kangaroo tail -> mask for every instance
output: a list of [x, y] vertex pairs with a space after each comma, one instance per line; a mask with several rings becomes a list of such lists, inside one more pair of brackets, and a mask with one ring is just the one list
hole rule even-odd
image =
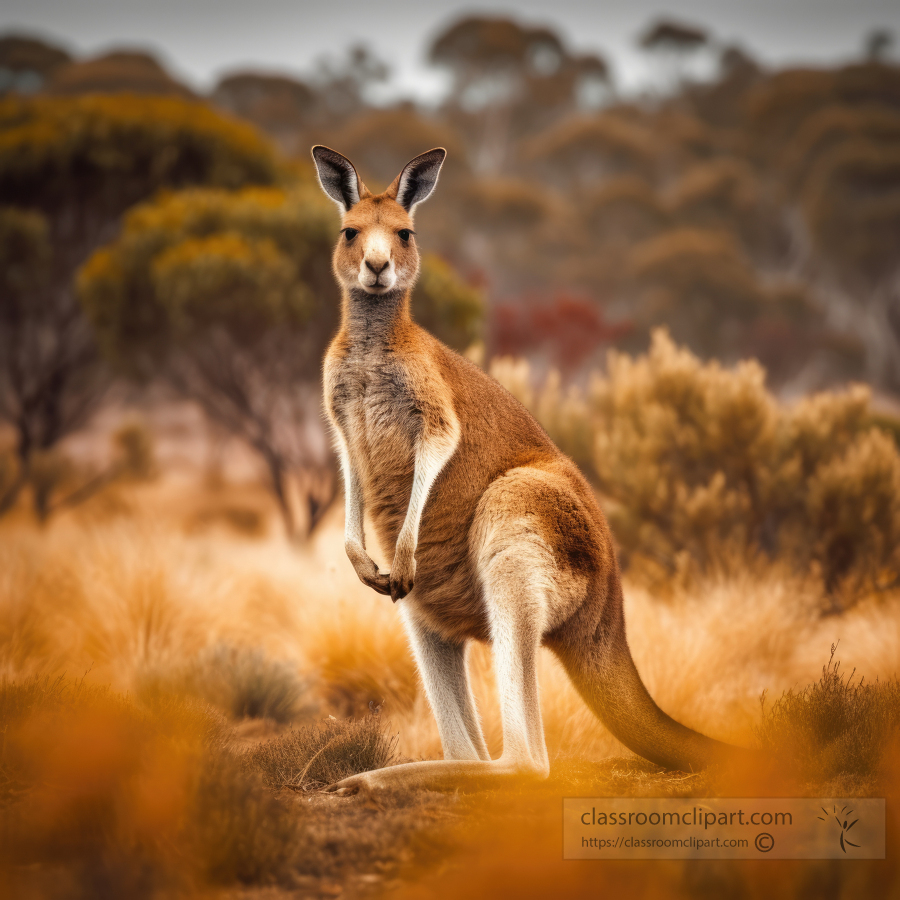
[[639, 755], [666, 768], [690, 771], [702, 769], [714, 762], [736, 757], [752, 756], [751, 752], [707, 737], [681, 724], [662, 711], [649, 694], [639, 675], [626, 640], [622, 593], [618, 572], [613, 570], [607, 581], [606, 590], [595, 591], [574, 615], [548, 637], [546, 643], [560, 660], [585, 702], [617, 739]]

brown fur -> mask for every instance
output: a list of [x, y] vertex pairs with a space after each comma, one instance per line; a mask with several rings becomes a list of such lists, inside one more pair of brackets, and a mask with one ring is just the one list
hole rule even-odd
[[[414, 236], [406, 243], [397, 233], [414, 228], [411, 214], [396, 201], [399, 177], [383, 195], [373, 196], [361, 185], [360, 198], [344, 215], [343, 227], [360, 231], [355, 240], [338, 239], [333, 268], [343, 291], [342, 324], [325, 357], [325, 406], [359, 484], [360, 495], [383, 548], [397, 548], [390, 576], [377, 572], [361, 545], [348, 536], [348, 552], [363, 582], [405, 604], [411, 621], [448, 660], [467, 640], [491, 641], [511, 633], [512, 653], [527, 668], [539, 642], [556, 652], [587, 702], [620, 739], [647, 758], [675, 768], [706, 765], [723, 746], [671, 720], [651, 700], [632, 661], [625, 634], [621, 584], [610, 531], [590, 487], [574, 463], [560, 452], [526, 409], [495, 381], [414, 323], [410, 313], [410, 294], [419, 265]], [[389, 774], [413, 784], [456, 786], [466, 774], [486, 774], [495, 763], [466, 761], [422, 764], [361, 776], [341, 789], [384, 783]], [[416, 537], [405, 529], [416, 473], [422, 470], [431, 441], [458, 439], [427, 493]], [[398, 279], [394, 290], [369, 294], [357, 284], [368, 256], [389, 251]], [[535, 732], [541, 715], [532, 709], [528, 734], [508, 735], [504, 719], [504, 757], [515, 739], [520, 750], [515, 767], [545, 769]], [[486, 759], [473, 707], [461, 711], [478, 760]], [[537, 681], [522, 686], [524, 704], [536, 705]], [[431, 702], [439, 715], [440, 677]]]

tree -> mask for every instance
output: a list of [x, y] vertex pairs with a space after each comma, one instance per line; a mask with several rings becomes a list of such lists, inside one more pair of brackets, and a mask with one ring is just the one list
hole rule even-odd
[[[13, 484], [16, 496], [27, 481], [32, 454], [46, 452], [82, 423], [107, 386], [93, 336], [73, 293], [73, 275], [95, 248], [115, 235], [121, 214], [134, 203], [163, 188], [200, 183], [237, 187], [249, 183], [271, 183], [279, 177], [279, 165], [270, 147], [249, 127], [226, 119], [200, 104], [168, 98], [100, 97], [69, 99], [40, 97], [32, 99], [7, 98], [0, 102], [0, 195], [6, 205], [3, 215], [5, 233], [31, 255], [30, 275], [10, 244], [2, 254], [0, 306], [0, 420], [14, 427], [19, 473]], [[6, 497], [8, 507], [16, 498]]]
[[864, 43], [864, 51], [865, 59], [870, 62], [887, 62], [895, 43], [895, 37], [893, 33], [886, 29], [880, 28], [872, 31], [866, 36]]
[[211, 95], [211, 100], [218, 106], [228, 112], [248, 120], [273, 137], [285, 152], [300, 153], [302, 141], [308, 145], [312, 140], [303, 141], [316, 119], [318, 98], [313, 88], [308, 84], [290, 77], [246, 71], [231, 73], [220, 80]]
[[649, 26], [639, 39], [640, 46], [654, 55], [660, 64], [663, 81], [667, 85], [677, 85], [683, 80], [688, 62], [711, 43], [707, 30], [671, 20], [662, 19]]
[[683, 86], [682, 95], [703, 121], [711, 125], [736, 127], [741, 123], [747, 94], [764, 76], [760, 65], [741, 45], [724, 45], [718, 52], [718, 69], [717, 76], [708, 81], [703, 81]]
[[[315, 460], [308, 423], [318, 409], [318, 374], [322, 351], [336, 323], [338, 300], [330, 268], [331, 247], [336, 227], [330, 205], [309, 190], [246, 189], [235, 192], [196, 188], [135, 207], [127, 216], [121, 237], [94, 254], [84, 267], [78, 279], [79, 296], [107, 357], [118, 369], [145, 379], [159, 373], [182, 395], [199, 402], [209, 418], [246, 442], [263, 460], [288, 533], [293, 536], [299, 527], [291, 500], [290, 475], [304, 465], [328, 466], [328, 457]], [[314, 526], [324, 507], [318, 492], [311, 490], [306, 497], [309, 526]]]
[[805, 223], [812, 239], [815, 257], [807, 263], [825, 288], [835, 317], [839, 323], [859, 334], [867, 348], [868, 375], [875, 382], [897, 389], [900, 385], [900, 262], [896, 253], [900, 242], [900, 142], [857, 138], [842, 143], [822, 155], [807, 180], [802, 200]]
[[147, 53], [131, 51], [115, 51], [91, 59], [74, 62], [56, 68], [49, 79], [45, 89], [48, 93], [57, 95], [112, 94], [121, 93], [150, 95], [192, 97], [193, 93], [189, 88], [172, 78], [154, 57]]
[[431, 254], [424, 254], [420, 276], [412, 298], [412, 314], [417, 322], [451, 347], [462, 352], [481, 339], [485, 308], [483, 296], [479, 290], [463, 282], [449, 264], [441, 258]]
[[624, 175], [608, 181], [588, 193], [585, 199], [583, 210], [584, 221], [594, 239], [604, 245], [613, 244], [620, 252], [623, 247], [655, 235], [668, 226], [668, 215], [656, 191], [644, 180], [632, 175]]
[[544, 27], [528, 27], [506, 18], [469, 16], [452, 25], [435, 39], [430, 50], [430, 62], [450, 72], [453, 82], [448, 102], [449, 112], [467, 133], [473, 145], [473, 167], [480, 172], [497, 172], [508, 162], [515, 141], [546, 126], [575, 108], [592, 109], [600, 105], [611, 91], [612, 83], [608, 65], [599, 55], [571, 55], [556, 32]]
[[749, 152], [768, 162], [778, 160], [786, 145], [812, 115], [828, 107], [839, 106], [900, 111], [900, 67], [880, 64], [849, 65], [838, 69], [789, 69], [778, 72], [760, 82], [749, 92], [746, 102], [746, 134]]
[[25, 94], [40, 90], [52, 72], [72, 61], [69, 53], [62, 48], [31, 37], [15, 34], [8, 34], [0, 38], [0, 95], [10, 91]]
[[628, 263], [632, 292], [645, 323], [668, 325], [675, 338], [708, 358], [724, 353], [735, 354], [735, 342], [742, 334], [743, 326], [759, 316], [763, 309], [764, 294], [754, 272], [732, 236], [721, 232], [683, 228], [667, 231], [636, 246], [631, 252]]
[[390, 67], [376, 56], [365, 45], [359, 44], [349, 48], [342, 59], [335, 61], [327, 57], [319, 61], [317, 68], [319, 75], [316, 85], [323, 110], [332, 120], [340, 120], [361, 110], [367, 105], [367, 96], [375, 84], [386, 82], [390, 73]]
[[655, 177], [662, 148], [658, 135], [647, 123], [623, 111], [609, 110], [597, 115], [572, 117], [558, 126], [541, 133], [526, 145], [523, 155], [543, 174], [561, 187], [579, 190], [594, 186], [599, 181], [625, 174], [639, 175], [650, 181]]
[[689, 227], [726, 230], [739, 237], [746, 252], [760, 266], [784, 263], [788, 256], [786, 231], [781, 210], [775, 206], [762, 180], [747, 162], [737, 157], [723, 156], [697, 164], [688, 169], [669, 192], [668, 204], [674, 218], [681, 224]]

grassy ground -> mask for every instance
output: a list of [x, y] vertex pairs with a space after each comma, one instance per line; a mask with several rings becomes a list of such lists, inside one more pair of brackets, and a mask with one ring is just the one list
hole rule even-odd
[[[549, 653], [541, 659], [542, 705], [553, 771], [548, 783], [517, 783], [476, 795], [403, 794], [339, 799], [317, 794], [315, 788], [343, 774], [404, 759], [440, 758], [440, 744], [392, 603], [360, 586], [343, 554], [338, 510], [306, 548], [288, 547], [267, 519], [265, 498], [245, 487], [212, 492], [164, 481], [115, 489], [39, 530], [19, 512], [0, 522], [0, 808], [0, 890], [22, 897], [291, 896], [495, 896], [501, 891], [534, 898], [623, 889], [639, 896], [807, 896], [868, 897], [898, 890], [893, 864], [745, 863], [561, 863], [560, 798], [567, 795], [889, 795], [900, 778], [896, 691], [889, 686], [900, 658], [900, 597], [886, 594], [839, 615], [822, 616], [823, 600], [815, 585], [772, 565], [655, 596], [636, 584], [626, 584], [627, 619], [633, 654], [650, 691], [671, 715], [716, 737], [743, 743], [761, 741], [792, 759], [775, 781], [771, 773], [670, 774], [634, 758], [591, 717]], [[469, 659], [489, 746], [498, 754], [501, 739], [489, 652], [476, 646]], [[822, 670], [836, 641], [842, 668]]]

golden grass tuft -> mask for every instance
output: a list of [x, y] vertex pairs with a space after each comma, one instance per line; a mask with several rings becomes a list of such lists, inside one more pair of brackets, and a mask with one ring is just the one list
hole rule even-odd
[[315, 638], [305, 647], [308, 657], [321, 682], [327, 710], [336, 716], [359, 715], [368, 710], [370, 702], [378, 707], [383, 704], [386, 714], [408, 711], [414, 703], [418, 688], [418, 676], [404, 633], [397, 619], [396, 610], [389, 609], [390, 600], [373, 594], [373, 598], [366, 600], [339, 600], [322, 610], [315, 627]]
[[262, 744], [247, 755], [248, 763], [252, 768], [261, 772], [267, 785], [274, 789], [284, 788], [307, 791], [327, 786], [352, 775], [389, 765], [396, 760], [396, 734], [391, 735], [391, 724], [374, 714], [357, 719], [328, 719], [317, 723], [295, 728]]
[[139, 686], [142, 695], [155, 692], [193, 696], [212, 705], [234, 719], [250, 718], [269, 719], [282, 724], [313, 717], [318, 705], [313, 695], [312, 679], [307, 675], [301, 674], [293, 664], [270, 657], [260, 648], [240, 647], [219, 643], [205, 649], [181, 668], [145, 676]]
[[868, 682], [863, 678], [854, 679], [855, 670], [847, 674], [841, 671], [840, 662], [835, 660], [837, 645], [832, 645], [829, 660], [823, 667], [819, 680], [798, 690], [790, 689], [769, 705], [765, 694], [761, 699], [762, 715], [756, 733], [761, 747], [788, 767], [791, 773], [810, 782], [821, 784], [842, 776], [871, 781], [880, 772], [888, 750], [900, 737], [900, 683], [896, 679]]

